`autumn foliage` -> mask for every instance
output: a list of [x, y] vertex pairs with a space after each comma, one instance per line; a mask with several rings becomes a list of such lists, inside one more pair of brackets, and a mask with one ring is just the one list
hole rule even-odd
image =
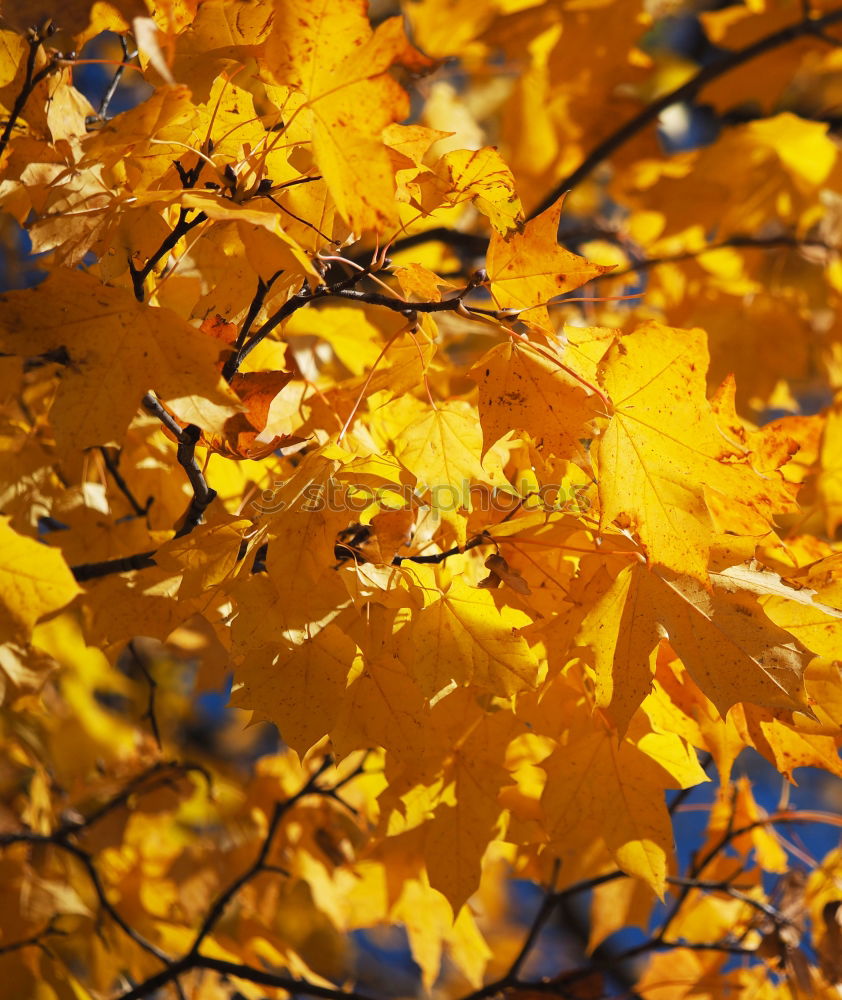
[[[842, 320], [842, 4], [837, 0], [758, 0], [743, 7], [635, 0], [412, 0], [368, 6], [359, 0], [4, 0], [0, 25], [0, 236], [7, 247], [28, 239], [32, 280], [0, 297], [0, 994], [25, 1000], [281, 997], [597, 998], [838, 998], [842, 976], [842, 822], [827, 802], [806, 809], [794, 786], [803, 767], [842, 777]], [[769, 762], [786, 790], [770, 812], [735, 763], [747, 747]], [[403, 935], [408, 955], [362, 963], [362, 945]], [[99, 64], [106, 82], [94, 102], [79, 89], [84, 68]], [[202, 721], [202, 706], [232, 685], [225, 720]], [[674, 845], [674, 824], [693, 807], [697, 840]], [[826, 828], [820, 858], [797, 840], [805, 825]], [[532, 885], [527, 917], [514, 903]]]

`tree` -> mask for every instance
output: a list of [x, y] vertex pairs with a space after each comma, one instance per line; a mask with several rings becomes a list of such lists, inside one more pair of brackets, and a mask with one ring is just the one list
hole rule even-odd
[[[837, 0], [765, 1], [692, 15], [680, 3], [426, 0], [367, 12], [364, 0], [7, 1], [0, 54], [2, 201], [7, 242], [24, 226], [40, 281], [0, 300], [3, 471], [0, 576], [2, 739], [0, 966], [9, 996], [59, 1000], [308, 996], [362, 1000], [432, 991], [439, 997], [836, 997], [842, 977], [842, 860], [832, 808], [762, 807], [734, 761], [752, 747], [788, 782], [805, 766], [841, 777], [842, 471], [839, 75], [842, 5]], [[364, 969], [350, 942], [403, 927], [412, 961]], [[201, 706], [233, 676], [231, 723], [200, 722]], [[103, 62], [112, 75], [95, 108], [77, 87], [83, 67]], [[792, 830], [830, 829], [815, 870]], [[699, 827], [674, 849], [674, 824], [694, 802]], [[540, 885], [524, 923], [510, 899]], [[134, 87], [127, 111], [110, 111], [125, 87]]]

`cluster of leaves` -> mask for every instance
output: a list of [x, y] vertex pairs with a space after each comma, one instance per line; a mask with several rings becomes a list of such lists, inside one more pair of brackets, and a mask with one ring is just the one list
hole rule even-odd
[[[0, 973], [15, 997], [140, 1000], [166, 988], [203, 1000], [240, 995], [355, 997], [350, 933], [403, 925], [423, 988], [450, 997], [597, 997], [619, 986], [645, 998], [835, 996], [842, 977], [842, 850], [833, 850], [809, 877], [768, 883], [791, 867], [778, 826], [835, 819], [783, 809], [767, 816], [731, 768], [744, 747], [756, 749], [786, 778], [805, 765], [840, 775], [842, 588], [842, 257], [842, 166], [832, 115], [840, 100], [842, 4], [758, 1], [701, 15], [707, 40], [698, 63], [668, 45], [677, 4], [622, 0], [422, 0], [373, 26], [363, 0], [7, 0], [0, 38], [0, 195], [7, 222], [25, 226], [46, 280], [1, 299], [0, 672], [2, 739]], [[218, 690], [233, 671], [233, 705], [277, 726], [286, 747], [243, 770], [255, 750], [241, 733], [214, 747], [190, 741], [191, 690]], [[542, 929], [572, 898], [591, 899], [587, 949], [549, 973], [536, 962]], [[673, 852], [673, 814], [715, 767], [718, 789], [701, 848], [681, 874]], [[112, 82], [97, 109], [73, 85], [88, 42], [106, 30], [122, 39]], [[702, 105], [719, 132], [709, 145], [665, 153], [654, 126]], [[523, 941], [506, 915], [505, 889], [514, 875], [549, 887]], [[109, 117], [110, 100], [127, 74], [143, 74], [150, 91], [133, 109]], [[602, 942], [625, 926], [642, 928], [642, 942], [600, 960]]]

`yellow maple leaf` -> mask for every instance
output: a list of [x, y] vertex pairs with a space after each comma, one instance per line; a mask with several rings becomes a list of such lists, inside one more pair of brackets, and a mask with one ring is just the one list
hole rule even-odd
[[598, 704], [606, 708], [623, 732], [651, 686], [650, 656], [664, 633], [694, 679], [723, 716], [734, 703], [743, 702], [808, 712], [803, 680], [807, 651], [766, 615], [755, 597], [721, 575], [715, 578], [717, 584], [710, 592], [691, 577], [667, 577], [636, 563], [624, 569], [600, 596], [596, 596], [584, 617], [577, 641], [594, 649]]
[[220, 346], [170, 310], [152, 308], [137, 301], [128, 289], [105, 286], [84, 272], [62, 270], [34, 289], [9, 293], [0, 300], [0, 325], [5, 343], [17, 354], [32, 356], [55, 351], [65, 366], [52, 411], [56, 437], [61, 447], [82, 449], [120, 438], [140, 406], [143, 395], [152, 388], [182, 420], [222, 433], [224, 422], [240, 410], [237, 398], [221, 379], [216, 366]]
[[[842, 778], [842, 759], [839, 752], [839, 726], [834, 723], [824, 726], [825, 732], [816, 731], [820, 727], [808, 719], [800, 717], [790, 720], [783, 714], [755, 706], [741, 705], [732, 713], [734, 726], [746, 745], [751, 746], [775, 766], [779, 773], [794, 784], [798, 783], [794, 772], [801, 767], [819, 768]], [[836, 684], [839, 679], [837, 670]]]
[[395, 453], [400, 462], [416, 476], [420, 489], [430, 493], [433, 505], [440, 510], [453, 511], [461, 508], [470, 509], [470, 485], [474, 482], [491, 482], [480, 460], [482, 431], [474, 409], [462, 401], [453, 401], [430, 409], [401, 432], [395, 442]]
[[514, 180], [511, 171], [497, 150], [491, 146], [476, 150], [454, 150], [443, 155], [436, 169], [445, 177], [452, 192], [447, 195], [447, 202], [457, 203], [470, 198], [479, 210], [488, 217], [495, 230], [505, 239], [516, 233], [523, 232], [525, 223], [523, 210], [515, 189]]
[[453, 682], [460, 684], [473, 683], [503, 696], [534, 686], [538, 678], [538, 661], [517, 629], [529, 623], [524, 614], [506, 606], [498, 607], [489, 591], [471, 587], [456, 578], [441, 596], [414, 615], [402, 634], [404, 656], [411, 667], [411, 673], [429, 699]]
[[382, 228], [396, 221], [394, 167], [381, 135], [384, 128], [407, 117], [409, 106], [406, 91], [386, 72], [395, 62], [419, 67], [430, 63], [408, 44], [400, 17], [385, 21], [372, 33], [364, 0], [349, 0], [340, 5], [318, 4], [281, 5], [274, 11], [274, 24], [265, 48], [267, 70], [276, 81], [298, 86], [307, 99], [307, 106], [313, 117], [313, 151], [315, 160], [343, 217], [355, 232]]
[[251, 521], [226, 516], [220, 523], [198, 525], [190, 535], [171, 539], [158, 549], [154, 561], [164, 569], [182, 575], [179, 593], [181, 598], [195, 597], [224, 580], [233, 572], [240, 557], [240, 549], [246, 533], [251, 526]]
[[492, 233], [487, 256], [487, 271], [492, 295], [499, 308], [518, 310], [522, 321], [544, 333], [552, 333], [553, 329], [546, 306], [555, 297], [578, 287], [613, 268], [594, 264], [558, 245], [557, 234], [562, 208], [562, 199], [525, 225], [522, 233], [516, 232], [505, 238], [496, 231]]
[[27, 641], [34, 626], [39, 619], [64, 607], [81, 592], [61, 555], [45, 545], [20, 535], [11, 528], [8, 518], [0, 518], [0, 641]]
[[277, 653], [276, 647], [248, 654], [237, 676], [244, 686], [236, 692], [234, 703], [253, 709], [256, 720], [269, 720], [277, 726], [283, 740], [302, 756], [323, 736], [333, 729], [341, 707], [349, 671], [353, 668], [357, 650], [356, 644], [335, 625], [329, 625], [293, 648]]
[[691, 787], [707, 779], [694, 754], [675, 735], [650, 732], [635, 742], [626, 738], [618, 744], [614, 734], [598, 730], [585, 733], [554, 752], [542, 765], [548, 777], [542, 800], [551, 839], [567, 852], [581, 848], [594, 838], [604, 838], [620, 869], [643, 880], [662, 898], [673, 842], [672, 827], [662, 796], [664, 787]]
[[372, 746], [387, 747], [396, 760], [409, 763], [422, 759], [427, 743], [423, 713], [424, 698], [416, 683], [399, 661], [373, 657], [350, 675], [336, 724], [331, 733], [332, 742], [338, 754], [345, 755], [356, 749], [366, 749]]
[[581, 439], [589, 436], [588, 427], [590, 420], [601, 413], [598, 396], [586, 388], [585, 380], [579, 378], [549, 349], [538, 349], [529, 343], [508, 341], [493, 348], [479, 360], [469, 374], [478, 383], [480, 417], [483, 430], [483, 454], [500, 438], [513, 429], [527, 431], [543, 454], [564, 457], [578, 456], [582, 451]]
[[713, 525], [707, 497], [712, 492], [759, 515], [767, 524], [774, 512], [793, 509], [791, 494], [776, 471], [755, 472], [746, 449], [724, 438], [705, 396], [705, 375], [708, 359], [705, 334], [700, 330], [677, 330], [650, 323], [613, 344], [600, 365], [600, 382], [612, 400], [614, 413], [599, 443], [597, 458], [602, 524], [616, 523], [638, 535], [651, 562], [707, 582], [707, 568]]
[[[344, 485], [334, 477], [340, 463], [315, 453], [302, 463], [294, 476], [266, 493], [261, 505], [267, 516], [269, 548], [266, 564], [267, 572], [277, 594], [276, 618], [287, 627], [318, 621], [336, 607], [344, 593], [343, 585], [333, 567], [336, 563], [335, 546], [337, 535], [352, 519], [344, 502]], [[301, 585], [305, 579], [311, 583], [305, 589]]]

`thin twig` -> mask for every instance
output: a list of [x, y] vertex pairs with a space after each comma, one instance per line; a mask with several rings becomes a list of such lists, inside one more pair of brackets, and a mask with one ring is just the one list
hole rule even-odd
[[143, 302], [145, 297], [145, 283], [146, 279], [165, 256], [172, 251], [181, 239], [195, 227], [205, 221], [208, 217], [201, 211], [188, 220], [188, 216], [193, 209], [181, 207], [179, 211], [179, 216], [176, 224], [168, 236], [164, 239], [156, 252], [150, 257], [142, 268], [136, 268], [130, 256], [129, 261], [129, 268], [135, 297], [139, 302]]
[[252, 326], [264, 303], [265, 299], [273, 284], [284, 271], [278, 270], [266, 280], [259, 276], [256, 290], [233, 347], [235, 354], [242, 348], [248, 337]]
[[47, 835], [27, 831], [0, 834], [0, 846], [8, 846], [21, 843], [45, 846], [53, 846], [75, 857], [85, 868], [101, 907], [130, 939], [146, 952], [165, 964], [171, 963], [172, 959], [130, 925], [109, 900], [98, 871], [89, 853], [59, 833]]
[[217, 496], [216, 491], [210, 487], [195, 457], [195, 450], [201, 435], [201, 430], [195, 425], [189, 424], [182, 428], [151, 393], [146, 393], [141, 404], [150, 413], [157, 417], [177, 439], [177, 461], [184, 469], [193, 492], [193, 496], [181, 527], [176, 531], [175, 538], [183, 537], [188, 534], [200, 523], [205, 511]]
[[690, 101], [709, 83], [762, 55], [788, 44], [801, 37], [818, 34], [831, 25], [842, 21], [842, 8], [829, 12], [820, 18], [804, 17], [796, 23], [762, 37], [744, 48], [726, 54], [703, 68], [690, 80], [650, 103], [631, 119], [623, 124], [590, 151], [579, 166], [559, 182], [532, 212], [530, 218], [537, 216], [554, 204], [566, 192], [576, 187], [617, 150], [658, 118], [664, 110], [674, 104]]
[[601, 275], [597, 275], [593, 280], [624, 277], [628, 275], [655, 268], [664, 264], [694, 260], [708, 253], [727, 248], [768, 250], [779, 248], [807, 249], [811, 247], [828, 252], [838, 249], [819, 239], [799, 239], [793, 235], [785, 234], [771, 237], [755, 237], [744, 235], [734, 235], [719, 242], [710, 244], [700, 248], [658, 257], [647, 258], [643, 257], [636, 259], [626, 267]]
[[106, 467], [118, 488], [129, 503], [136, 517], [145, 517], [154, 499], [152, 496], [148, 497], [145, 506], [141, 506], [131, 490], [119, 469], [120, 452], [119, 448], [114, 455], [101, 445], [98, 450], [102, 456]]
[[392, 565], [399, 566], [406, 561], [417, 564], [439, 564], [453, 556], [462, 554], [474, 548], [484, 544], [495, 544], [495, 540], [485, 531], [469, 540], [464, 546], [452, 548], [446, 551], [427, 555], [409, 555], [403, 556], [395, 555], [392, 560]]
[[123, 54], [123, 60], [117, 68], [111, 81], [103, 96], [98, 109], [97, 116], [100, 121], [105, 121], [108, 115], [109, 108], [118, 88], [128, 63], [135, 58], [138, 54], [137, 50], [130, 55], [126, 36], [121, 34], [119, 39]]
[[31, 30], [27, 39], [29, 47], [26, 64], [23, 84], [10, 112], [9, 118], [0, 137], [0, 156], [2, 156], [20, 116], [29, 98], [40, 82], [56, 70], [61, 56], [57, 53], [52, 54], [45, 66], [36, 73], [35, 66], [38, 51], [46, 38], [52, 33], [51, 26], [41, 30]]
[[255, 859], [250, 866], [227, 886], [217, 897], [211, 905], [196, 935], [187, 956], [198, 956], [201, 945], [223, 914], [228, 905], [244, 886], [261, 872], [271, 849], [276, 832], [284, 816], [303, 798], [313, 793], [322, 794], [323, 790], [318, 787], [318, 779], [328, 767], [332, 766], [332, 759], [327, 757], [297, 793], [284, 801], [276, 803], [265, 836]]
[[742, 902], [769, 917], [775, 924], [788, 925], [794, 923], [772, 905], [749, 895], [731, 883], [723, 881], [709, 881], [679, 877], [667, 877], [668, 884], [709, 892], [717, 892], [722, 893]]
[[293, 996], [308, 996], [322, 998], [326, 1000], [377, 1000], [369, 995], [360, 992], [320, 986], [301, 979], [276, 973], [231, 961], [198, 954], [190, 954], [117, 997], [116, 1000], [144, 1000], [189, 971], [200, 969], [214, 971], [221, 975], [234, 977], [250, 982], [283, 990]]
[[132, 796], [157, 789], [163, 785], [172, 783], [171, 778], [172, 774], [185, 774], [194, 773], [201, 774], [210, 788], [212, 779], [210, 773], [200, 764], [192, 762], [168, 761], [154, 764], [124, 783], [120, 791], [109, 799], [102, 805], [81, 819], [75, 818], [65, 822], [53, 832], [52, 837], [63, 840], [70, 836], [79, 836], [116, 809], [126, 805]]
[[309, 304], [312, 299], [312, 295], [306, 281], [300, 291], [287, 300], [241, 347], [233, 352], [226, 361], [222, 370], [222, 376], [229, 383], [247, 356], [281, 323], [299, 309]]
[[507, 975], [513, 982], [517, 980], [520, 971], [533, 949], [544, 926], [558, 904], [558, 898], [555, 892], [555, 888], [560, 867], [560, 860], [555, 858], [549, 884], [536, 915], [533, 919], [526, 937], [519, 951], [510, 966]]
[[29, 937], [0, 946], [0, 955], [4, 955], [16, 951], [32, 946], [44, 947], [44, 941], [51, 936], [66, 936], [67, 932], [54, 927], [51, 922], [45, 928]]
[[135, 663], [143, 675], [148, 687], [148, 693], [147, 708], [141, 719], [148, 719], [152, 733], [159, 750], [162, 748], [162, 744], [155, 706], [156, 697], [158, 684], [147, 665], [137, 651], [134, 640], [129, 640], [127, 647]]
[[531, 988], [532, 984], [518, 980], [518, 974], [536, 941], [541, 929], [555, 909], [568, 899], [587, 892], [603, 884], [628, 877], [624, 871], [615, 871], [580, 881], [558, 891], [552, 892], [546, 895], [523, 944], [511, 967], [503, 976], [463, 996], [460, 1000], [484, 1000], [521, 986]]
[[78, 564], [69, 568], [77, 582], [82, 583], [112, 575], [150, 568], [157, 565], [154, 558], [158, 550], [150, 550], [123, 557], [119, 557], [91, 563]]

